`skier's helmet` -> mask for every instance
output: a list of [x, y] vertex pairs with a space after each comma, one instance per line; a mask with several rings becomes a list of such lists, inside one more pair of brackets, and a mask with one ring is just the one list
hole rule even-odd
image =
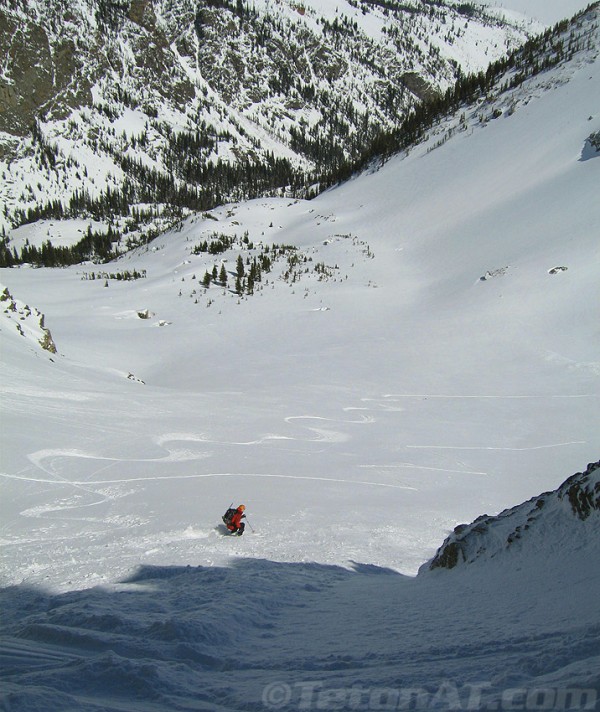
[[241, 504], [242, 505], [239, 505], [237, 509], [239, 510], [237, 511], [243, 511], [241, 512], [245, 511], [245, 505]]

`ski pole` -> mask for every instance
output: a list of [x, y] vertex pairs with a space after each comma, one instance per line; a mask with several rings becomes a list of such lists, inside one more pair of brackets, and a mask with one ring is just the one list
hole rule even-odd
[[246, 522], [249, 526], [252, 532], [254, 533], [255, 531], [251, 524], [250, 523], [246, 517]]

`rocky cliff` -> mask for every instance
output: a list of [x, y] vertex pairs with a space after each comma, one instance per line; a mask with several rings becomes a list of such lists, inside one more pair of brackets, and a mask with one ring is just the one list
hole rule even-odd
[[580, 538], [597, 538], [600, 534], [600, 461], [588, 465], [587, 469], [570, 477], [556, 490], [539, 495], [520, 505], [506, 510], [495, 516], [483, 515], [470, 524], [458, 525], [444, 542], [431, 562], [426, 565], [427, 569], [450, 569], [492, 558], [507, 556], [516, 551], [558, 547], [565, 543], [575, 546]]

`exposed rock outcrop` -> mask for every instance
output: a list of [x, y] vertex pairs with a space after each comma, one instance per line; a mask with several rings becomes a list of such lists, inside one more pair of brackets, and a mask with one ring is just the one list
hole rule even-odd
[[57, 353], [57, 349], [50, 331], [45, 325], [45, 317], [40, 311], [14, 298], [8, 288], [0, 286], [0, 306], [2, 319], [0, 323], [0, 328], [5, 325], [11, 330], [13, 325], [17, 332], [23, 337], [35, 343], [43, 349], [53, 354]]
[[429, 569], [445, 568], [449, 569], [484, 558], [492, 558], [502, 554], [518, 543], [526, 547], [529, 541], [538, 534], [543, 538], [550, 532], [559, 532], [560, 525], [574, 520], [585, 521], [593, 517], [600, 521], [600, 461], [588, 465], [587, 469], [570, 477], [556, 490], [544, 493], [520, 505], [502, 512], [496, 516], [483, 515], [470, 524], [462, 524], [456, 527], [440, 548], [433, 559], [425, 567]]

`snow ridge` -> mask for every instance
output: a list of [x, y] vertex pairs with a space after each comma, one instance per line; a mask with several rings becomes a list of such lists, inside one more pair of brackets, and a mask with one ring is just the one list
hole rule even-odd
[[[518, 549], [520, 553], [530, 545], [532, 538], [536, 541], [543, 540], [548, 547], [562, 542], [564, 546], [582, 546], [582, 539], [597, 540], [600, 532], [600, 462], [589, 464], [586, 470], [569, 478], [556, 490], [544, 493], [516, 507], [504, 511], [493, 517], [486, 515], [479, 517], [470, 525], [459, 525], [445, 541], [433, 559], [426, 567], [431, 570], [439, 568], [451, 569], [459, 565], [472, 564], [481, 559], [492, 559], [497, 556]], [[587, 522], [585, 527], [580, 526], [580, 522]]]

